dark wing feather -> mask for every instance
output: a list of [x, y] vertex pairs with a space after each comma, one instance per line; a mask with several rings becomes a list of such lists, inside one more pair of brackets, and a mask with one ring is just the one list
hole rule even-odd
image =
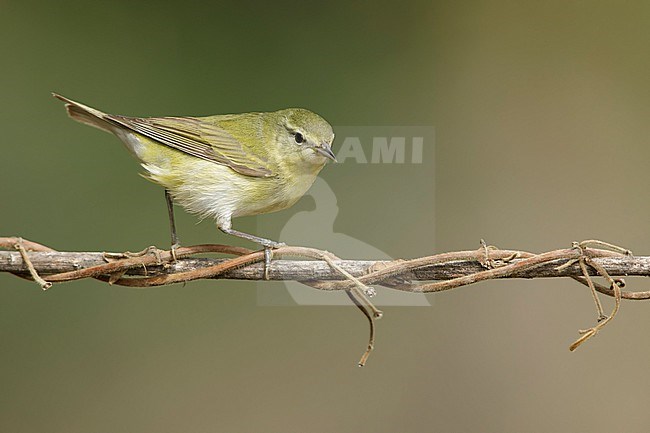
[[241, 174], [253, 177], [270, 177], [274, 175], [263, 158], [252, 154], [234, 137], [227, 131], [215, 123], [198, 118], [185, 117], [138, 118], [113, 115], [107, 115], [108, 119], [139, 134], [172, 148], [193, 156], [227, 166]]

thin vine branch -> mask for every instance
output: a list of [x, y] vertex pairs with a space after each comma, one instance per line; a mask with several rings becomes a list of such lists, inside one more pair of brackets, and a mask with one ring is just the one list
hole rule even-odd
[[[304, 247], [289, 246], [276, 249], [268, 276], [270, 280], [296, 280], [319, 290], [345, 290], [353, 302], [368, 319], [370, 326], [369, 344], [358, 365], [363, 366], [374, 346], [375, 334], [374, 320], [383, 315], [368, 299], [375, 293], [370, 285], [376, 284], [407, 292], [420, 293], [439, 292], [492, 279], [569, 277], [590, 288], [597, 312], [597, 325], [581, 332], [582, 336], [569, 347], [574, 350], [608, 324], [619, 311], [621, 300], [650, 300], [650, 291], [624, 291], [625, 283], [622, 276], [650, 276], [650, 257], [634, 257], [630, 251], [602, 241], [590, 240], [573, 243], [572, 247], [538, 254], [515, 250], [502, 250], [484, 243], [476, 250], [452, 252], [407, 260], [384, 261], [360, 260], [342, 260], [330, 252]], [[0, 272], [8, 272], [35, 280], [45, 290], [55, 283], [91, 278], [118, 285], [142, 288], [210, 278], [253, 280], [264, 280], [264, 252], [223, 245], [200, 245], [176, 248], [174, 256], [171, 252], [150, 247], [138, 253], [60, 252], [40, 244], [14, 237], [0, 238]], [[606, 317], [596, 291], [615, 298], [615, 305], [611, 314]], [[234, 256], [230, 258], [193, 257], [204, 253], [216, 253]], [[592, 276], [602, 276], [607, 284], [603, 286], [593, 281]], [[286, 260], [293, 256], [300, 260]]]
[[[137, 257], [122, 253], [37, 251], [28, 248], [30, 260], [36, 271], [48, 281], [55, 283], [102, 276], [125, 271], [123, 278], [113, 283], [135, 287], [145, 287], [183, 282], [204, 278], [251, 280], [263, 280], [263, 265], [260, 261], [262, 254], [245, 248], [217, 245], [199, 245], [177, 248], [177, 262], [171, 262], [171, 253], [157, 249]], [[414, 281], [444, 280], [442, 285], [409, 286], [389, 287], [399, 290], [418, 293], [441, 291], [489, 279], [502, 278], [545, 278], [570, 277], [578, 279], [583, 276], [579, 262], [571, 263], [565, 267], [560, 266], [577, 257], [579, 253], [571, 248], [535, 255], [521, 251], [495, 250], [490, 252], [493, 261], [509, 259], [496, 267], [486, 270], [482, 264], [479, 250], [448, 253], [409, 260], [392, 261], [352, 260], [332, 260], [333, 264], [366, 284], [378, 284], [394, 275], [405, 274]], [[341, 290], [358, 283], [347, 282], [347, 277], [324, 261], [279, 259], [272, 262], [268, 279], [278, 281], [303, 281], [318, 280], [317, 288], [324, 290]], [[594, 261], [604, 267], [612, 276], [650, 276], [650, 257], [616, 255], [610, 251], [589, 249]], [[19, 252], [0, 250], [0, 272], [23, 274], [29, 273]], [[319, 251], [295, 247], [283, 247], [274, 252], [274, 257], [288, 257], [303, 251]], [[195, 258], [189, 256], [204, 253], [219, 253], [243, 256], [240, 260], [221, 258]], [[623, 292], [622, 299], [650, 300], [650, 292]], [[601, 286], [596, 289], [605, 295], [614, 296], [610, 288]], [[379, 264], [384, 266], [373, 273], [368, 271]], [[595, 269], [589, 269], [591, 276], [599, 275]], [[8, 244], [0, 237], [0, 248]], [[332, 280], [331, 286], [323, 282]]]

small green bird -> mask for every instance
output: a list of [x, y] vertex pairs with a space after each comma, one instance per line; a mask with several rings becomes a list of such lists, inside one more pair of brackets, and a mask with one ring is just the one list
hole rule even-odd
[[173, 251], [179, 246], [174, 223], [173, 202], [177, 202], [187, 210], [203, 217], [212, 217], [221, 231], [258, 243], [264, 247], [266, 260], [265, 277], [267, 277], [271, 258], [271, 250], [284, 244], [232, 229], [232, 217], [262, 214], [281, 210], [291, 206], [308, 190], [328, 160], [336, 161], [331, 147], [335, 135], [330, 124], [320, 116], [306, 109], [293, 108], [270, 112], [260, 112], [200, 117], [161, 117], [141, 118], [107, 114], [54, 93], [53, 96], [63, 101], [70, 117], [75, 120], [115, 134], [140, 162], [145, 171], [145, 177], [164, 187], [168, 207]]

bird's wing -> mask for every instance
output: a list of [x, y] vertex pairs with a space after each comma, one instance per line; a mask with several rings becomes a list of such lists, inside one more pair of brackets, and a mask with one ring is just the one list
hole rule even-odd
[[193, 117], [172, 117], [142, 118], [113, 115], [107, 115], [107, 118], [116, 123], [148, 138], [167, 146], [193, 156], [227, 166], [240, 174], [253, 177], [272, 177], [273, 175], [268, 163], [264, 158], [254, 155], [234, 137], [230, 133], [213, 122]]

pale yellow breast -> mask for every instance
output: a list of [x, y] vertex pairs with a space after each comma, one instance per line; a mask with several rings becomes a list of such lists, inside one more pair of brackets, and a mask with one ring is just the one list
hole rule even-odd
[[310, 167], [303, 169], [289, 168], [283, 165], [274, 167], [277, 176], [265, 178], [247, 176], [237, 173], [226, 166], [194, 157], [175, 150], [133, 133], [117, 134], [145, 169], [145, 177], [169, 190], [175, 201], [190, 212], [225, 223], [232, 217], [262, 214], [282, 210], [295, 204], [311, 186], [322, 167]]

